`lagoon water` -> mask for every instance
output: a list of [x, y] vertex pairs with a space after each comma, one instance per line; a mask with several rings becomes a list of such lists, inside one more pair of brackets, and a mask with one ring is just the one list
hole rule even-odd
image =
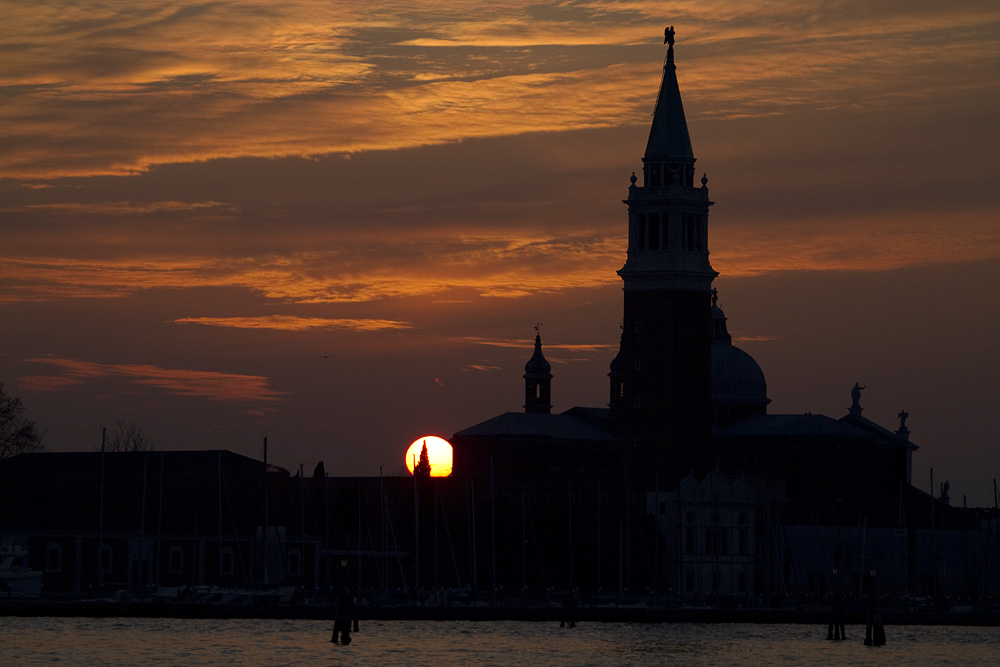
[[350, 646], [329, 644], [330, 621], [291, 620], [207, 620], [91, 618], [6, 618], [0, 619], [0, 664], [14, 666], [56, 665], [91, 666], [160, 665], [249, 667], [369, 665], [498, 666], [558, 665], [577, 666], [690, 664], [695, 665], [996, 665], [1000, 651], [1000, 631], [996, 628], [925, 626], [887, 627], [888, 645], [877, 648], [863, 646], [863, 626], [847, 626], [849, 641], [825, 641], [826, 628], [814, 625], [581, 623], [574, 628], [560, 628], [557, 623], [504, 622], [364, 621]]

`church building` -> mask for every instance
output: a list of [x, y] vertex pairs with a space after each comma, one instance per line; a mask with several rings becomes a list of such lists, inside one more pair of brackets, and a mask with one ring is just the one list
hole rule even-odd
[[566, 586], [604, 582], [705, 599], [779, 595], [792, 587], [821, 594], [836, 567], [860, 582], [862, 567], [883, 568], [885, 585], [904, 591], [921, 577], [923, 583], [940, 581], [932, 563], [918, 562], [915, 532], [931, 525], [943, 502], [911, 487], [911, 444], [903, 412], [898, 430], [887, 429], [861, 416], [860, 387], [855, 386], [848, 414], [838, 419], [818, 414], [791, 415], [769, 414], [765, 375], [752, 357], [734, 345], [712, 280], [718, 275], [709, 262], [708, 212], [711, 205], [706, 174], [696, 178], [695, 161], [676, 74], [673, 28], [667, 28], [665, 42], [668, 47], [640, 177], [633, 172], [627, 194], [628, 250], [620, 275], [624, 294], [620, 351], [610, 364], [608, 407], [578, 407], [552, 415], [552, 398], [558, 387], [538, 334], [525, 369], [525, 412], [509, 412], [453, 434], [455, 476], [489, 484], [500, 512], [523, 513], [527, 506], [554, 526], [568, 526], [553, 533], [570, 544], [551, 547], [556, 568], [573, 562]]

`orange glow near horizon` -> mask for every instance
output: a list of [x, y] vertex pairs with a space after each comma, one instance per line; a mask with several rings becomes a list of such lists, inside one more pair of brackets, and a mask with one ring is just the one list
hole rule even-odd
[[432, 477], [448, 477], [452, 472], [453, 448], [449, 442], [437, 436], [424, 436], [414, 441], [409, 447], [405, 456], [407, 470], [412, 474], [415, 466], [419, 459], [422, 448], [426, 443], [430, 464]]

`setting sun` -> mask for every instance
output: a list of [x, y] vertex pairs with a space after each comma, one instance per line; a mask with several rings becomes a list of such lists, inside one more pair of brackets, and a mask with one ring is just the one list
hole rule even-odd
[[453, 448], [449, 442], [437, 436], [424, 436], [414, 441], [409, 447], [406, 453], [406, 468], [412, 475], [415, 464], [419, 459], [422, 448], [426, 444], [432, 477], [445, 477], [450, 475], [452, 471]]

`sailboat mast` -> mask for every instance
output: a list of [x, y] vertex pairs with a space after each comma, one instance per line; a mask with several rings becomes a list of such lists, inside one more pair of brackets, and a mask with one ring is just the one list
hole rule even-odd
[[382, 559], [382, 583], [383, 595], [387, 589], [388, 576], [387, 538], [386, 510], [383, 475], [383, 466], [380, 465], [380, 475], [379, 479], [380, 487], [381, 525]]
[[103, 591], [104, 575], [104, 543], [103, 539], [104, 533], [104, 507], [105, 485], [105, 455], [106, 427], [102, 426], [102, 436], [100, 466], [100, 489], [99, 512], [99, 541], [98, 564], [98, 591], [99, 595]]
[[268, 455], [268, 444], [266, 435], [263, 440], [263, 519], [262, 542], [262, 573], [263, 583], [269, 583], [267, 568], [267, 544], [268, 522], [268, 490], [267, 477]]
[[417, 462], [415, 454], [413, 460], [414, 503], [415, 521], [415, 544], [414, 555], [415, 577], [415, 595], [419, 601], [420, 579], [420, 527], [419, 504], [419, 497], [417, 485]]
[[304, 563], [305, 545], [305, 509], [304, 505], [305, 495], [304, 470], [304, 464], [300, 463], [299, 473], [300, 485], [300, 548], [299, 563], [302, 589], [305, 589], [306, 568]]
[[496, 496], [494, 480], [494, 469], [493, 456], [491, 452], [490, 459], [490, 481], [491, 503], [491, 579], [492, 589], [495, 595], [497, 589], [496, 576], [496, 559], [497, 555], [496, 544], [495, 515], [495, 500]]
[[217, 560], [217, 574], [218, 580], [221, 580], [222, 571], [223, 533], [223, 509], [222, 486], [222, 453], [221, 450], [217, 452], [217, 520], [218, 537]]

